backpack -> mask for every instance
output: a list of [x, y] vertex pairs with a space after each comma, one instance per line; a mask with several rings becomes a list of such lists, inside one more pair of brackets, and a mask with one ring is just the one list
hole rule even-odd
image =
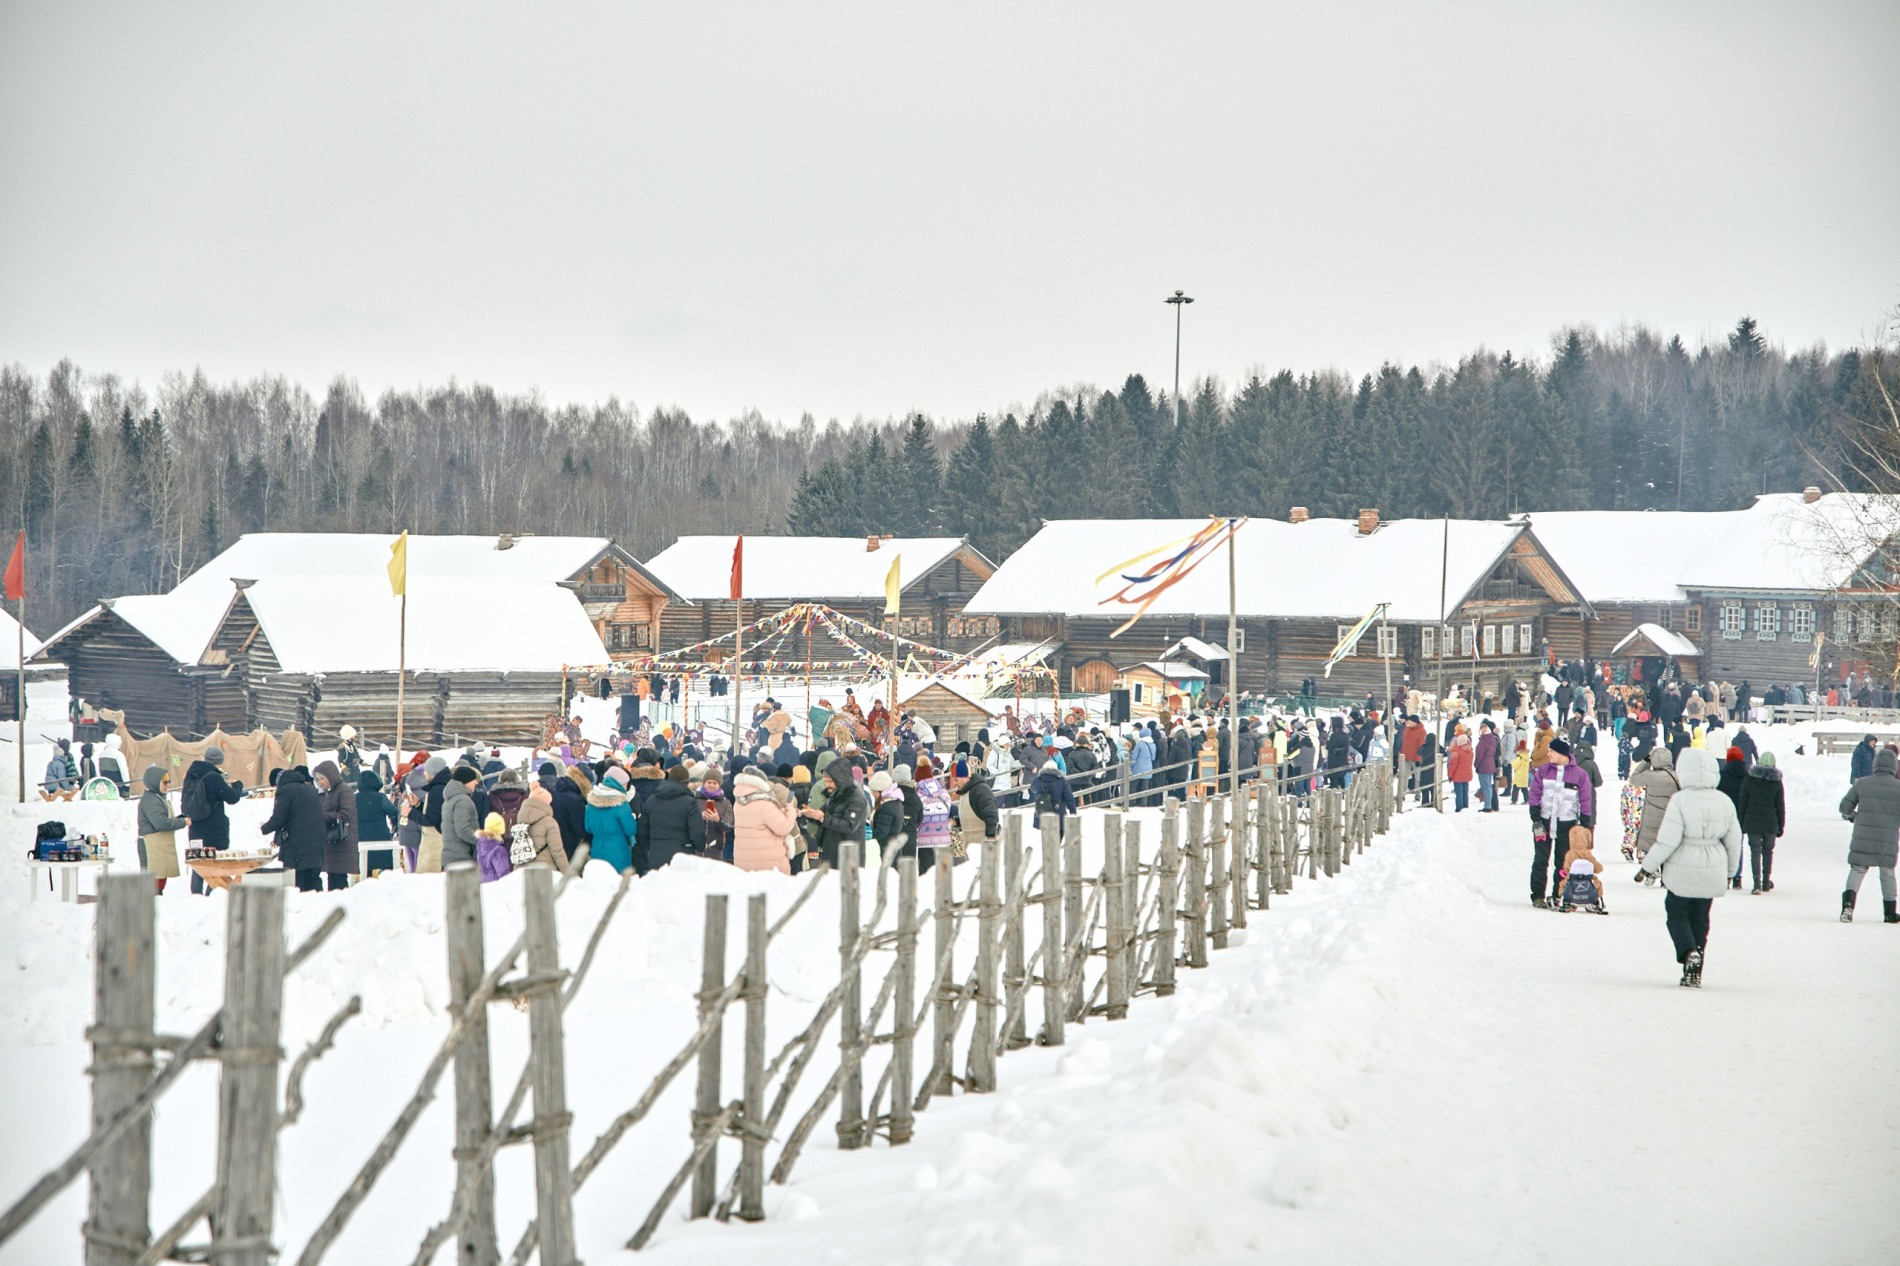
[[1039, 793], [1035, 806], [1037, 814], [1047, 813], [1052, 814], [1058, 810], [1052, 792], [1046, 789]]
[[533, 861], [538, 850], [530, 835], [528, 825], [517, 822], [510, 830], [509, 858], [511, 865], [518, 867], [527, 865]]
[[188, 818], [195, 822], [208, 818], [212, 813], [210, 799], [205, 789], [203, 775], [186, 780], [181, 793], [181, 812]]

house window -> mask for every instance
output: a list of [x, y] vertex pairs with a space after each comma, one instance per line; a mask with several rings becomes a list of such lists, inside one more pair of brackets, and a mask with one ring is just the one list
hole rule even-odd
[[1398, 657], [1398, 631], [1396, 627], [1389, 625], [1381, 625], [1378, 630], [1378, 652], [1380, 657], [1389, 659]]
[[1132, 702], [1136, 703], [1140, 703], [1144, 702], [1145, 696], [1145, 690], [1144, 683], [1137, 681], [1132, 684]]
[[1421, 656], [1425, 659], [1435, 658], [1436, 648], [1436, 640], [1435, 629], [1431, 626], [1426, 626], [1421, 629]]
[[1516, 634], [1516, 626], [1508, 624], [1499, 627], [1501, 647], [1501, 654], [1505, 656], [1512, 656], [1517, 653]]
[[1477, 627], [1474, 623], [1461, 627], [1461, 655], [1466, 658], [1471, 658], [1476, 655], [1477, 641]]
[[1246, 654], [1246, 631], [1244, 627], [1237, 624], [1235, 628], [1235, 654]]
[[1483, 656], [1490, 657], [1497, 655], [1498, 625], [1486, 625], [1483, 629]]
[[1791, 640], [1804, 643], [1812, 642], [1815, 628], [1815, 613], [1811, 603], [1799, 602], [1794, 604], [1789, 615], [1789, 631]]
[[1683, 618], [1682, 627], [1684, 631], [1691, 633], [1701, 633], [1701, 609], [1699, 605], [1691, 605], [1683, 609]]
[[[1336, 625], [1336, 636], [1335, 647], [1352, 631], [1354, 625]], [[1354, 639], [1344, 652], [1348, 656], [1358, 656], [1360, 639]]]
[[1742, 602], [1738, 600], [1723, 601], [1720, 618], [1720, 629], [1725, 640], [1740, 640], [1746, 626], [1746, 613]]
[[1780, 610], [1777, 605], [1771, 602], [1764, 602], [1757, 606], [1755, 622], [1758, 641], [1775, 641], [1779, 633], [1781, 624]]
[[1534, 653], [1534, 646], [1533, 625], [1525, 623], [1518, 626], [1518, 650], [1521, 655], [1529, 656]]
[[1900, 636], [1900, 611], [1889, 605], [1882, 612], [1880, 618], [1881, 638], [1885, 641], [1892, 641]]

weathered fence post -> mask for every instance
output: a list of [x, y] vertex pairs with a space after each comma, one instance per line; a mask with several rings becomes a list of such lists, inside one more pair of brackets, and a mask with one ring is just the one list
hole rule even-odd
[[1065, 997], [1070, 1009], [1070, 1017], [1079, 1024], [1086, 1020], [1087, 994], [1084, 988], [1085, 968], [1089, 954], [1090, 933], [1083, 920], [1084, 904], [1083, 896], [1084, 882], [1081, 867], [1081, 819], [1079, 814], [1065, 818], [1063, 840], [1064, 908], [1063, 924], [1065, 953], [1069, 939], [1076, 941], [1073, 957], [1066, 957]]
[[999, 840], [986, 840], [978, 845], [978, 885], [980, 892], [976, 1016], [970, 1049], [966, 1089], [973, 1093], [992, 1093], [996, 1087], [996, 1080], [999, 940], [1002, 900], [1000, 885], [1002, 868]]
[[[151, 875], [141, 872], [101, 876], [95, 919], [95, 1013], [92, 1033], [92, 1129], [98, 1130], [134, 1100], [153, 1075], [152, 1036], [155, 1012], [155, 893]], [[150, 1239], [151, 1119], [149, 1114], [127, 1127], [117, 1140], [94, 1158], [89, 1170], [90, 1194], [85, 1234], [87, 1266], [133, 1266]]]
[[1231, 864], [1229, 878], [1232, 889], [1230, 899], [1230, 926], [1245, 929], [1248, 922], [1248, 812], [1252, 804], [1251, 790], [1236, 790], [1229, 793], [1230, 813], [1229, 835], [1231, 842]]
[[[471, 1193], [461, 1210], [457, 1260], [460, 1266], [493, 1266], [500, 1258], [495, 1222], [495, 1188], [492, 1168], [479, 1164], [479, 1157], [493, 1125], [489, 1032], [485, 1006], [470, 1017], [454, 1055], [455, 1151], [458, 1190]], [[446, 942], [451, 1007], [460, 1011], [479, 987], [487, 968], [479, 869], [472, 861], [450, 864], [446, 876]]]
[[1207, 960], [1205, 822], [1203, 800], [1195, 799], [1187, 803], [1186, 885], [1184, 915], [1187, 965], [1194, 968], [1206, 967]]
[[930, 1094], [951, 1095], [955, 1084], [954, 1053], [958, 988], [954, 948], [956, 930], [953, 872], [950, 852], [947, 848], [935, 851], [935, 905], [933, 959], [942, 976], [934, 988], [932, 1063], [939, 1071], [936, 1083], [927, 1088]]
[[221, 1266], [267, 1266], [277, 1254], [271, 1242], [273, 1223], [282, 1002], [286, 954], [283, 889], [239, 884], [228, 890], [224, 1022], [219, 1050], [222, 1066], [219, 1100], [218, 1197], [214, 1208], [208, 1260]]
[[1064, 999], [1065, 965], [1063, 961], [1063, 898], [1061, 852], [1056, 814], [1042, 814], [1040, 827], [1043, 852], [1041, 872], [1042, 946], [1042, 978], [1044, 987], [1043, 1024], [1040, 1039], [1042, 1045], [1063, 1045], [1066, 1010]]
[[1106, 989], [1106, 1015], [1109, 1020], [1123, 1019], [1127, 1016], [1129, 994], [1127, 960], [1129, 946], [1130, 900], [1122, 839], [1123, 811], [1111, 811], [1104, 816], [1104, 876], [1107, 936]]
[[1017, 811], [1004, 817], [1005, 863], [1004, 881], [1009, 903], [1005, 923], [1004, 951], [1005, 1029], [1002, 1044], [1005, 1051], [1027, 1046], [1025, 993], [1027, 989], [1024, 899], [1026, 884], [1022, 835], [1024, 815]]
[[[861, 1037], [861, 968], [854, 963], [854, 953], [860, 934], [861, 906], [859, 891], [861, 850], [857, 840], [842, 841], [838, 850], [839, 873], [841, 994], [838, 1045], [846, 1066], [839, 1093], [839, 1116], [836, 1129], [841, 1149], [850, 1150], [860, 1147], [864, 1136], [862, 1065], [852, 1059]], [[715, 1086], [710, 1111], [718, 1112], [718, 1094]], [[707, 986], [716, 991], [717, 983]]]
[[1254, 818], [1255, 850], [1256, 855], [1255, 886], [1259, 909], [1269, 910], [1273, 876], [1273, 835], [1272, 828], [1274, 809], [1269, 784], [1263, 781], [1255, 789]]
[[1157, 946], [1154, 961], [1154, 983], [1158, 996], [1171, 996], [1175, 990], [1179, 857], [1178, 839], [1179, 829], [1178, 801], [1170, 799], [1164, 811], [1159, 861], [1160, 871], [1157, 922]]
[[1209, 856], [1208, 922], [1213, 949], [1225, 949], [1228, 943], [1228, 917], [1226, 905], [1229, 889], [1227, 869], [1227, 854], [1228, 840], [1224, 800], [1213, 795], [1206, 801], [1212, 815], [1205, 846]]
[[744, 1131], [739, 1175], [740, 1219], [748, 1221], [763, 1221], [764, 1154], [767, 1141], [765, 1067], [768, 929], [766, 895], [754, 894], [748, 900], [746, 949], [743, 1108]]
[[[728, 897], [722, 894], [709, 894], [706, 898], [702, 948], [702, 974], [698, 1013], [702, 1023], [715, 1011], [718, 995], [723, 991], [728, 927]], [[697, 1145], [721, 1110], [723, 1035], [723, 1014], [717, 1017], [709, 1037], [698, 1052], [693, 1137]], [[694, 1172], [689, 1216], [698, 1218], [709, 1215], [717, 1198], [717, 1140], [705, 1152]]]
[[1124, 921], [1123, 976], [1126, 999], [1131, 1000], [1143, 985], [1140, 976], [1142, 926], [1141, 895], [1141, 852], [1140, 848], [1141, 822], [1137, 819], [1124, 821], [1121, 827], [1123, 842]]
[[889, 1127], [890, 1141], [894, 1146], [906, 1143], [912, 1138], [914, 1118], [913, 1088], [915, 1020], [916, 950], [919, 934], [917, 903], [917, 860], [914, 853], [898, 860], [899, 896], [895, 1009], [893, 1028], [892, 1101]]
[[[554, 870], [533, 865], [523, 870], [526, 923], [527, 974], [536, 981], [528, 991], [534, 1116], [532, 1124], [537, 1201], [539, 1260], [542, 1266], [577, 1266], [576, 1243], [573, 1218], [569, 1137], [571, 1118], [566, 1106], [562, 984], [555, 910]], [[724, 897], [720, 897], [720, 959], [724, 948]]]

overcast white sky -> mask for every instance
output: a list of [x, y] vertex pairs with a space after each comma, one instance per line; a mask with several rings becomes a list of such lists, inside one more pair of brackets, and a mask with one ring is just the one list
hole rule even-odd
[[42, 373], [60, 356], [143, 380], [198, 366], [219, 379], [285, 372], [316, 391], [341, 371], [371, 392], [459, 377], [563, 401], [618, 397], [722, 418], [754, 406], [770, 417], [975, 413], [1081, 380], [1112, 386], [1136, 369], [1163, 386], [1173, 363], [1168, 292], [1190, 292], [1183, 376], [1452, 359], [1478, 345], [1541, 352], [1562, 323], [1644, 321], [1694, 340], [1718, 336], [1747, 312], [1788, 345], [1864, 341], [1900, 299], [1900, 4], [915, 5], [24, 4], [0, 6], [0, 358]]

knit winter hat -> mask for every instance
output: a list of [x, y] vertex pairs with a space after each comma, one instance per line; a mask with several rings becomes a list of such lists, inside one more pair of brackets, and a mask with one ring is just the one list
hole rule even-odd
[[601, 781], [605, 783], [611, 783], [620, 790], [625, 791], [629, 782], [629, 776], [625, 770], [618, 766], [608, 768]]
[[914, 776], [918, 778], [927, 778], [934, 775], [935, 769], [930, 759], [926, 756], [921, 756], [916, 763]]
[[520, 775], [514, 769], [508, 769], [501, 772], [498, 776], [496, 782], [496, 787], [511, 786], [519, 787], [521, 783]]
[[875, 794], [881, 793], [893, 785], [893, 779], [888, 771], [878, 771], [869, 779], [869, 790]]
[[809, 785], [812, 780], [811, 772], [809, 768], [801, 764], [792, 768], [790, 782], [795, 785]]
[[502, 815], [498, 813], [491, 812], [486, 817], [483, 827], [483, 833], [495, 837], [499, 837], [506, 833], [506, 822]]
[[1572, 755], [1571, 746], [1565, 739], [1560, 738], [1551, 740], [1548, 750], [1552, 753], [1562, 755], [1567, 758]]
[[679, 764], [668, 770], [665, 777], [669, 780], [685, 783], [691, 781], [691, 771], [685, 764]]
[[1730, 746], [1725, 753], [1725, 760], [1740, 762], [1746, 759], [1745, 753], [1737, 746]]
[[214, 766], [223, 765], [225, 758], [225, 754], [222, 748], [216, 747], [208, 747], [204, 753], [203, 759]]
[[901, 785], [914, 785], [915, 776], [911, 765], [899, 764], [894, 766], [891, 772], [894, 781]]
[[1758, 766], [1769, 768], [1776, 768], [1776, 759], [1774, 753], [1769, 751], [1764, 751], [1759, 754], [1756, 762]]

